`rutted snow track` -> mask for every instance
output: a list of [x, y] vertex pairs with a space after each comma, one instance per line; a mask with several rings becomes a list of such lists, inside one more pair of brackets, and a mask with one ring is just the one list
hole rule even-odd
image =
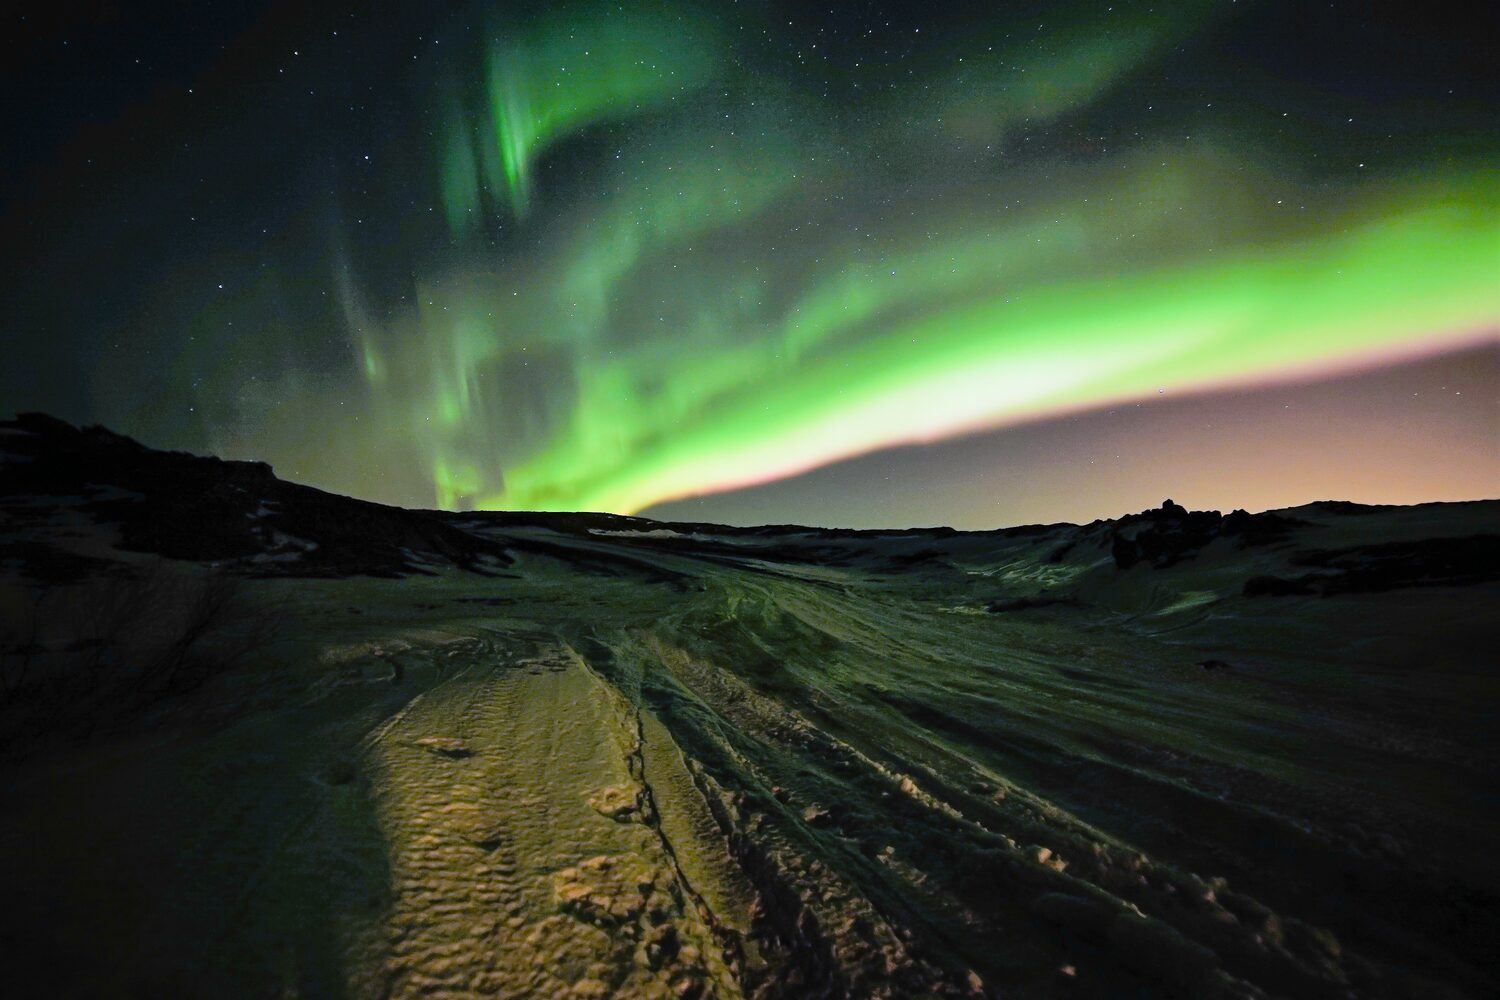
[[[645, 811], [650, 798], [629, 765], [637, 750], [636, 722], [620, 695], [599, 680], [572, 651], [560, 646], [525, 660], [470, 668], [461, 681], [436, 687], [370, 747], [370, 762], [381, 821], [390, 848], [394, 899], [388, 916], [389, 954], [384, 969], [388, 993], [523, 997], [738, 996], [738, 983], [696, 892], [690, 894]], [[723, 919], [744, 924], [743, 912]]]

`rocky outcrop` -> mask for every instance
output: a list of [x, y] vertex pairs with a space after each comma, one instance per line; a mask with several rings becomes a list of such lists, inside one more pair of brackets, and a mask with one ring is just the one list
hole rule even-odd
[[511, 562], [503, 546], [445, 522], [439, 515], [362, 501], [279, 480], [269, 465], [156, 450], [100, 427], [79, 428], [50, 416], [27, 413], [0, 426], [0, 450], [10, 459], [0, 464], [0, 505], [21, 507], [41, 497], [54, 506], [71, 505], [118, 528], [120, 549], [201, 562], [235, 562], [259, 574], [297, 576], [394, 576], [429, 573], [436, 567], [453, 566], [483, 574]]
[[1308, 595], [1328, 596], [1337, 594], [1382, 592], [1401, 588], [1427, 586], [1463, 586], [1500, 580], [1500, 535], [1483, 535], [1460, 538], [1439, 538], [1303, 552], [1293, 557], [1293, 566], [1309, 568], [1310, 572], [1288, 577], [1260, 575], [1247, 580], [1242, 593], [1248, 597]]
[[1155, 568], [1165, 568], [1196, 555], [1203, 547], [1220, 538], [1235, 539], [1242, 548], [1278, 542], [1302, 522], [1271, 512], [1252, 515], [1240, 508], [1225, 516], [1217, 511], [1189, 511], [1169, 498], [1158, 508], [1122, 518], [1112, 523], [1110, 530], [1110, 548], [1116, 567], [1125, 570], [1143, 562]]

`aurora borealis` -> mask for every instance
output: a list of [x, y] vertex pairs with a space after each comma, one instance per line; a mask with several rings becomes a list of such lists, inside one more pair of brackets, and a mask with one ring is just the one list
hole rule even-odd
[[[7, 205], [9, 232], [37, 263], [17, 297], [33, 370], [65, 369], [88, 389], [70, 396], [55, 376], [5, 376], [6, 399], [109, 421], [150, 441], [268, 459], [285, 475], [360, 496], [421, 506], [623, 511], [781, 480], [866, 454], [1167, 396], [1253, 389], [1490, 343], [1500, 325], [1500, 209], [1494, 69], [1462, 45], [1462, 19], [1404, 14], [1399, 5], [1311, 13], [1296, 5], [1213, 3], [980, 5], [939, 10], [873, 5], [822, 14], [774, 4], [584, 4], [299, 15], [273, 5], [255, 25], [200, 24], [221, 40], [196, 64], [177, 68], [173, 94], [153, 80], [102, 135], [91, 124], [20, 165], [47, 179]], [[106, 31], [62, 23], [37, 31], [54, 47], [74, 32]], [[1493, 411], [1457, 434], [1494, 438]], [[1223, 461], [1275, 463], [1228, 444]], [[922, 504], [889, 516], [931, 520]], [[825, 522], [844, 523], [832, 495]]]

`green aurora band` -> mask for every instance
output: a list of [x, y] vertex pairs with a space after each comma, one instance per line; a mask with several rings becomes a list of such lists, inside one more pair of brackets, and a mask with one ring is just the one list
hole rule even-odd
[[[769, 77], [735, 46], [735, 27], [656, 5], [547, 20], [508, 30], [485, 50], [478, 86], [453, 88], [437, 161], [441, 202], [456, 252], [423, 272], [417, 302], [406, 314], [374, 321], [355, 279], [341, 275], [341, 294], [365, 381], [366, 431], [421, 443], [438, 506], [635, 512], [662, 501], [759, 483], [884, 447], [931, 440], [1113, 401], [1300, 375], [1448, 346], [1492, 331], [1500, 312], [1500, 180], [1479, 165], [1370, 170], [1351, 162], [1332, 182], [1207, 122], [1181, 137], [1147, 136], [1118, 150], [1008, 158], [995, 152], [1117, 93], [1137, 70], [1203, 22], [1141, 13], [1132, 24], [1058, 29], [1044, 58], [997, 38], [933, 60], [925, 87], [871, 96], [856, 126], [828, 115], [792, 78]], [[523, 238], [495, 246], [495, 229]]]

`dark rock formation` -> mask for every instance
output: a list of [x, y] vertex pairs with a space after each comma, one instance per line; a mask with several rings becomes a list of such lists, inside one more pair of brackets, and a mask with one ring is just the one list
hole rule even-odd
[[270, 465], [154, 450], [100, 427], [79, 428], [44, 414], [22, 414], [14, 421], [0, 422], [0, 449], [11, 459], [0, 464], [0, 506], [24, 515], [28, 499], [40, 497], [67, 503], [119, 528], [120, 548], [185, 560], [240, 563], [259, 574], [296, 576], [397, 575], [432, 572], [430, 567], [448, 565], [480, 573], [511, 561], [502, 546], [447, 523], [434, 512], [404, 510], [341, 496], [276, 479]]
[[1246, 597], [1367, 593], [1422, 586], [1461, 586], [1500, 580], [1500, 535], [1485, 534], [1462, 538], [1441, 538], [1360, 546], [1334, 550], [1316, 550], [1300, 553], [1292, 559], [1294, 565], [1314, 570], [1294, 577], [1258, 576], [1246, 581], [1243, 592]]
[[1126, 569], [1143, 562], [1157, 568], [1164, 568], [1193, 557], [1206, 545], [1220, 537], [1237, 539], [1242, 548], [1270, 544], [1281, 540], [1302, 521], [1269, 512], [1253, 515], [1239, 508], [1226, 517], [1217, 511], [1190, 511], [1168, 498], [1159, 508], [1124, 517], [1113, 523], [1110, 532], [1110, 549], [1117, 568]]

